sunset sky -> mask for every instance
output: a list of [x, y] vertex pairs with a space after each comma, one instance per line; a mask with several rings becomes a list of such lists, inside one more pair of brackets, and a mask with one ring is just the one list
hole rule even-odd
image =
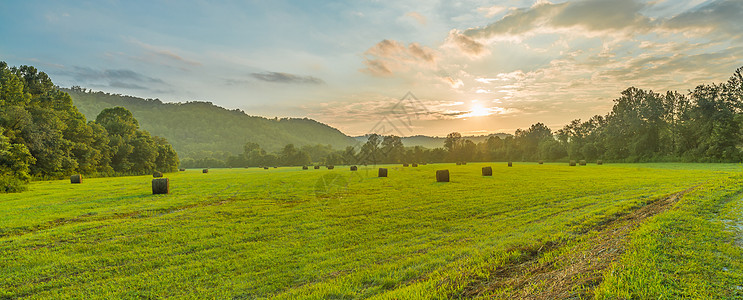
[[[57, 85], [64, 87], [76, 85], [102, 91], [170, 101], [209, 101], [229, 109], [240, 108], [249, 114], [270, 117], [307, 117], [331, 125], [350, 135], [361, 135], [380, 128], [380, 122], [404, 122], [394, 130], [396, 135], [444, 135], [455, 130], [467, 134], [509, 132], [541, 121], [556, 131], [572, 119], [607, 113], [622, 90], [631, 86], [658, 91], [674, 90], [684, 92], [701, 83], [724, 82], [743, 61], [743, 0], [712, 1], [690, 0], [631, 1], [627, 0], [551, 1], [363, 1], [64, 1], [0, 1], [0, 59], [11, 65], [32, 65], [49, 74]], [[408, 91], [419, 99], [395, 106]]]

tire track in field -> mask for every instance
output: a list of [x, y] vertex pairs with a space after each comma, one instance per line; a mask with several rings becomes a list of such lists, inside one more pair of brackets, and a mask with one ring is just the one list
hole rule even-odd
[[[548, 243], [520, 250], [524, 253], [518, 260], [493, 270], [488, 281], [470, 283], [461, 294], [451, 296], [462, 298], [477, 298], [481, 297], [511, 299], [566, 299], [570, 298], [581, 299], [592, 298], [591, 289], [602, 282], [602, 272], [625, 251], [626, 239], [629, 234], [648, 218], [664, 212], [669, 209], [686, 193], [696, 188], [697, 186], [648, 203], [643, 206], [611, 217], [593, 227], [591, 231], [576, 239], [555, 243]], [[544, 254], [559, 254], [556, 258], [550, 259]]]

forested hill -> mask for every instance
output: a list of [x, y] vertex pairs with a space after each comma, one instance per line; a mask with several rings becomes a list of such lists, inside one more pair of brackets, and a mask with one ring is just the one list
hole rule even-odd
[[356, 141], [336, 129], [322, 123], [309, 119], [288, 118], [274, 119], [247, 115], [242, 110], [229, 110], [207, 102], [164, 103], [156, 99], [145, 99], [101, 92], [91, 92], [75, 87], [71, 89], [62, 89], [70, 94], [77, 108], [89, 119], [93, 119], [105, 108], [120, 106], [130, 110], [139, 122], [141, 128], [148, 131], [153, 135], [164, 137], [169, 141], [182, 158], [210, 152], [216, 153], [227, 152], [234, 154], [242, 153], [247, 142], [258, 143], [264, 150], [277, 151], [289, 143], [297, 146], [323, 144], [330, 145], [335, 149], [342, 149]]

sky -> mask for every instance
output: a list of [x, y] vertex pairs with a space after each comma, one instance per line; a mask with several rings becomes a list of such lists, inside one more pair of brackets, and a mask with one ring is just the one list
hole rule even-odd
[[332, 126], [349, 135], [380, 134], [443, 136], [454, 131], [467, 135], [516, 131], [541, 121], [555, 131], [574, 119], [584, 119], [608, 113], [623, 89], [633, 86], [658, 92], [672, 91], [687, 92], [699, 84], [724, 83], [743, 61], [743, 0], [631, 0], [531, 1], [513, 0], [485, 1], [387, 1], [369, 0], [347, 1], [50, 1], [0, 1], [0, 59], [12, 66], [32, 65], [47, 73], [61, 87], [79, 86], [97, 91], [160, 99], [165, 102], [208, 101], [228, 109], [241, 109], [248, 114], [269, 117], [307, 117]]

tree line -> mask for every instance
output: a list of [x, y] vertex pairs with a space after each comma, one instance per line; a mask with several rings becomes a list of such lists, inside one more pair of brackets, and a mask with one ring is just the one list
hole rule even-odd
[[87, 122], [85, 116], [78, 111], [69, 95], [54, 85], [48, 75], [30, 66], [10, 67], [0, 60], [0, 192], [11, 192], [24, 190], [27, 182], [33, 178], [58, 178], [77, 173], [109, 176], [150, 173], [156, 170], [166, 172], [177, 170], [179, 162], [177, 154], [165, 139], [154, 137], [140, 129], [137, 121], [128, 110], [120, 107], [104, 109], [95, 120]]
[[726, 83], [718, 84], [701, 84], [687, 94], [675, 92], [658, 93], [633, 87], [624, 90], [619, 98], [615, 99], [612, 110], [605, 115], [596, 115], [587, 120], [575, 119], [555, 132], [541, 122], [516, 131], [514, 135], [505, 137], [493, 136], [484, 141], [477, 143], [462, 137], [458, 132], [449, 133], [442, 148], [405, 147], [398, 136], [369, 135], [365, 143], [335, 151], [328, 145], [305, 146], [298, 149], [290, 144], [277, 153], [268, 153], [254, 143], [247, 143], [244, 153], [237, 155], [225, 155], [223, 160], [209, 158], [207, 153], [202, 160], [188, 160], [188, 166], [205, 166], [209, 165], [227, 167], [318, 164], [368, 164], [430, 162], [483, 161], [536, 161], [599, 160], [619, 162], [651, 162], [668, 161], [691, 162], [741, 162], [743, 157], [743, 67], [736, 70]]

